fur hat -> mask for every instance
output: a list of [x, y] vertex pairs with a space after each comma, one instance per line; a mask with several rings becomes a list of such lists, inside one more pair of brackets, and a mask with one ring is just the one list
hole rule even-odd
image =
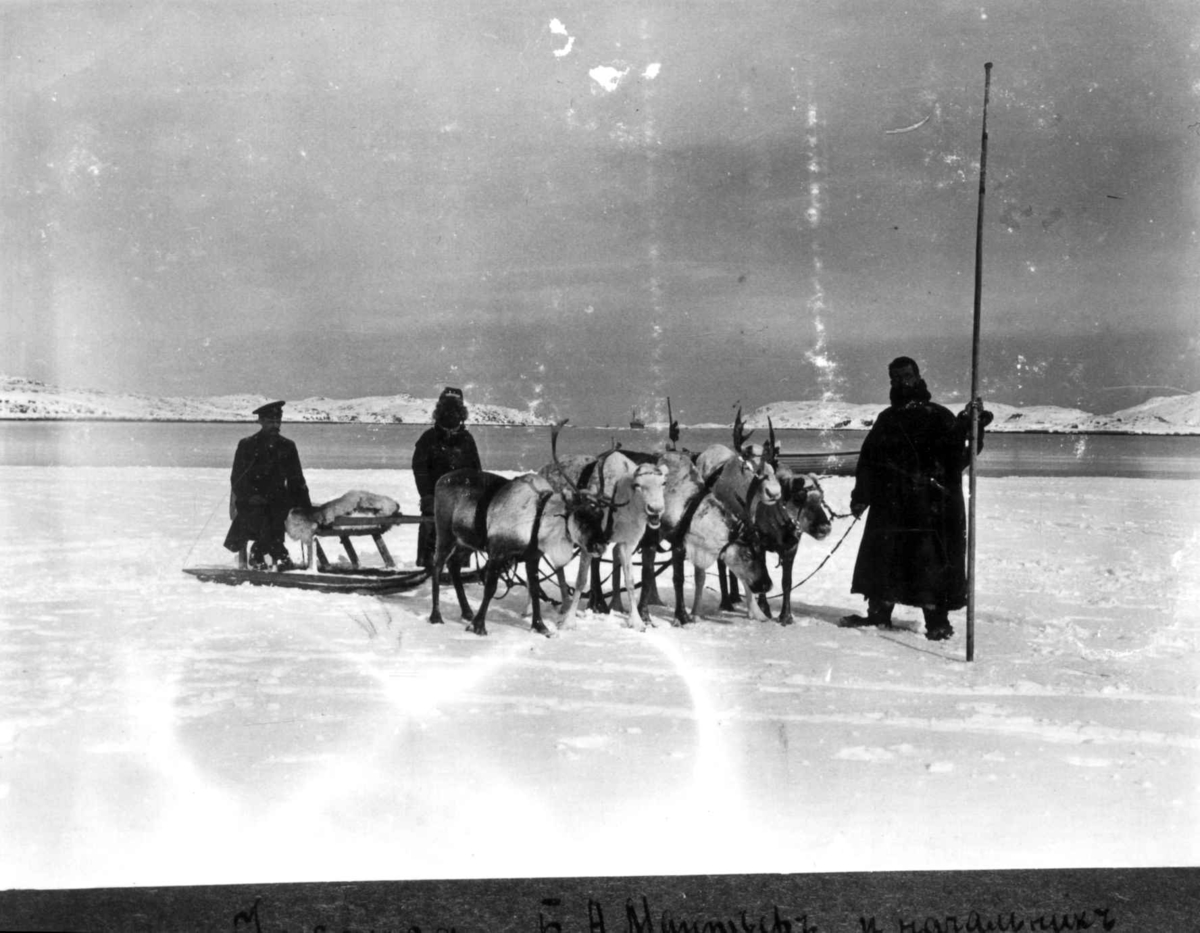
[[905, 356], [900, 356], [890, 362], [888, 367], [889, 373], [907, 366], [912, 368], [915, 375], [920, 376], [920, 370], [918, 365], [912, 358]]
[[440, 423], [445, 415], [450, 412], [457, 412], [458, 420], [460, 425], [466, 421], [468, 412], [464, 399], [462, 389], [448, 386], [443, 389], [437, 401], [433, 415], [434, 423]]

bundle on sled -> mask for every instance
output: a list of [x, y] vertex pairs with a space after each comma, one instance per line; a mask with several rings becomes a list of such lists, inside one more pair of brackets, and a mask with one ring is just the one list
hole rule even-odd
[[[387, 496], [359, 490], [352, 490], [324, 504], [308, 508], [294, 508], [289, 511], [285, 523], [285, 532], [290, 539], [300, 542], [304, 566], [311, 570], [316, 568], [319, 546], [316, 542], [317, 535], [335, 535], [348, 537], [344, 532], [353, 527], [379, 529], [360, 533], [382, 534], [392, 523], [391, 518], [400, 514], [399, 502]], [[386, 566], [394, 566], [380, 537], [377, 541]], [[350, 549], [352, 563], [357, 562]], [[326, 563], [322, 553], [320, 562]]]
[[[427, 580], [428, 571], [421, 569], [398, 569], [383, 539], [384, 532], [399, 524], [415, 524], [423, 520], [418, 516], [403, 516], [398, 501], [387, 496], [359, 490], [353, 490], [318, 506], [291, 509], [286, 517], [284, 530], [289, 538], [300, 542], [303, 560], [295, 569], [264, 569], [248, 567], [241, 560], [238, 567], [209, 567], [183, 568], [187, 572], [205, 581], [232, 584], [244, 583], [322, 590], [331, 592], [382, 593], [414, 588]], [[361, 566], [351, 538], [369, 536], [375, 544], [383, 563], [383, 568]], [[349, 562], [331, 565], [320, 543], [322, 537], [338, 537]]]

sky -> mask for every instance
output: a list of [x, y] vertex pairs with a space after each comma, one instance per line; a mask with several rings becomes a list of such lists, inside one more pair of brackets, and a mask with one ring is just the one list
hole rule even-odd
[[901, 353], [917, 358], [937, 399], [962, 404], [970, 389], [985, 62], [993, 62], [987, 112], [979, 382], [983, 397], [1013, 405], [1055, 404], [1104, 414], [1161, 395], [1199, 391], [1200, 8], [1191, 2], [985, 3], [797, 0], [675, 3], [524, 2], [62, 3], [51, 1], [0, 6], [0, 156], [4, 190], [0, 205], [0, 372], [70, 386], [165, 395], [259, 394], [282, 398], [435, 395], [444, 384], [463, 385], [472, 399], [596, 425], [664, 416], [666, 398], [684, 423], [729, 420], [732, 408], [792, 399], [887, 400], [886, 362]]

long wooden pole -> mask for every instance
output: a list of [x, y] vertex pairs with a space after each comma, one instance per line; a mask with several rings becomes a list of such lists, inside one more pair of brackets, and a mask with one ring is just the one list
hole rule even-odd
[[976, 465], [979, 430], [979, 412], [975, 402], [979, 395], [979, 370], [982, 284], [982, 251], [988, 134], [987, 129], [987, 108], [989, 99], [992, 62], [984, 64], [985, 78], [976, 236], [970, 406], [969, 516], [968, 523], [968, 570], [966, 661], [973, 661], [974, 653], [975, 582], [976, 572], [976, 492], [977, 488]]

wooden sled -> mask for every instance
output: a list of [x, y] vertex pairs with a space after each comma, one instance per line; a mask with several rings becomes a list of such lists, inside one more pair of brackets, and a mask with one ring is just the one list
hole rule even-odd
[[[235, 585], [243, 583], [345, 593], [384, 594], [413, 589], [425, 583], [431, 574], [424, 568], [398, 569], [383, 539], [383, 534], [394, 526], [432, 521], [430, 517], [396, 515], [386, 516], [338, 516], [331, 524], [318, 527], [312, 540], [313, 550], [307, 567], [300, 565], [287, 570], [249, 568], [245, 546], [239, 553], [237, 567], [219, 565], [183, 568], [185, 572], [203, 581]], [[377, 549], [384, 567], [362, 567], [353, 541], [354, 537], [371, 537]], [[348, 559], [348, 564], [330, 564], [319, 539], [337, 537]], [[463, 582], [472, 582], [480, 578], [481, 570], [463, 571]]]

